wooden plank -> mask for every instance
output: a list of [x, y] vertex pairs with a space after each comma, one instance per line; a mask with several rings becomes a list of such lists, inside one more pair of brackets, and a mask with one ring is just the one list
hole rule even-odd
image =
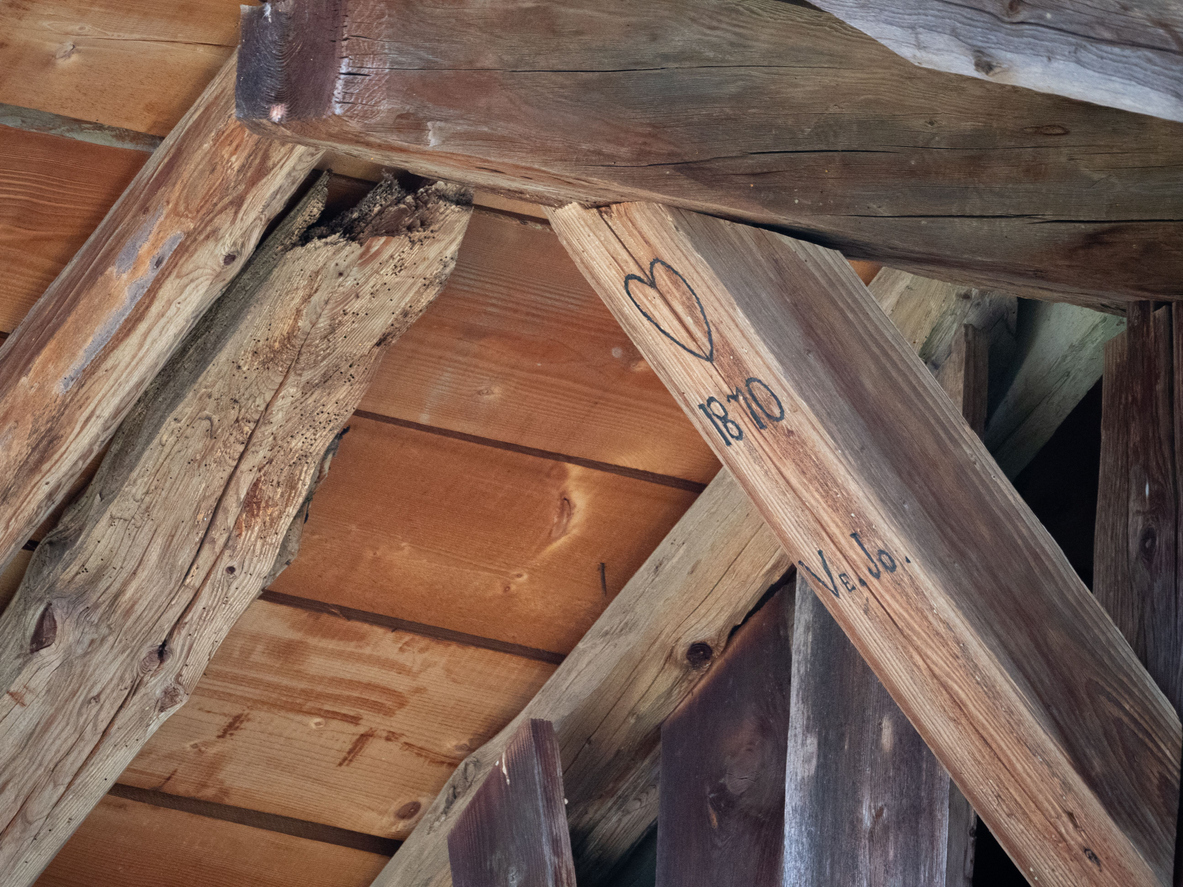
[[[694, 491], [354, 416], [331, 475], [318, 492], [302, 541], [303, 556], [271, 586], [277, 591], [563, 654], [574, 646], [696, 498]], [[415, 471], [385, 470], [390, 465], [416, 465]]]
[[[975, 815], [967, 801], [818, 598], [819, 589], [797, 575], [798, 617], [794, 625], [793, 646], [796, 651], [788, 724], [788, 764], [785, 785], [784, 884], [905, 884], [915, 887], [970, 887], [973, 875]], [[974, 420], [984, 420], [986, 337], [967, 324], [955, 338], [951, 353], [936, 376], [973, 428]]]
[[780, 887], [785, 814], [784, 792], [795, 591], [791, 586], [779, 589], [737, 632], [731, 644], [692, 693], [662, 725], [660, 795], [656, 883], [662, 887], [710, 887], [729, 883], [765, 887]]
[[148, 158], [140, 152], [81, 143], [49, 135], [29, 133], [5, 127], [0, 130], [0, 259], [7, 271], [0, 280], [0, 330], [11, 332], [87, 239]]
[[497, 887], [508, 884], [530, 887], [575, 887], [576, 882], [567, 823], [560, 755], [553, 725], [544, 720], [524, 720], [494, 766], [501, 774], [485, 781], [447, 836], [453, 883], [460, 887]]
[[1080, 4], [1056, 0], [1040, 0], [1001, 8], [983, 0], [954, 6], [933, 0], [870, 4], [864, 0], [822, 0], [817, 5], [880, 42], [916, 65], [1064, 96], [1183, 122], [1183, 41], [1183, 11], [1169, 0], [1150, 0], [1134, 8], [1116, 4]]
[[509, 723], [554, 671], [553, 664], [260, 600], [250, 606], [216, 654], [187, 704], [161, 727], [118, 779], [124, 784], [306, 820], [395, 839], [405, 838], [462, 759]]
[[0, 788], [0, 856], [8, 885], [29, 884], [157, 727], [185, 701], [217, 647], [241, 613], [290, 557], [289, 527], [299, 534], [307, 495], [325, 469], [326, 453], [349, 417], [387, 345], [409, 325], [441, 288], [452, 265], [470, 210], [454, 187], [428, 184], [409, 194], [392, 182], [376, 189], [357, 209], [301, 235], [323, 205], [323, 179], [254, 257], [246, 271], [197, 328], [129, 414], [92, 484], [38, 549], [15, 598], [0, 619], [0, 683], [9, 690], [0, 700], [0, 759], [9, 778]]
[[917, 68], [819, 10], [773, 0], [668, 0], [647, 4], [554, 0], [544, 16], [524, 16], [512, 0], [447, 5], [403, 3], [393, 13], [383, 0], [347, 0], [333, 5], [302, 3], [244, 12], [239, 114], [258, 131], [325, 146], [478, 186], [507, 188], [544, 203], [651, 200], [743, 221], [786, 228], [853, 257], [959, 282], [1020, 285], [1105, 298], [1176, 298], [1183, 271], [1183, 165], [1178, 150], [1182, 125]]
[[649, 204], [629, 204], [596, 211], [571, 205], [550, 214], [557, 233], [617, 317], [792, 552], [826, 586], [825, 604], [1026, 876], [1048, 884], [1166, 884], [1170, 879], [1181, 746], [1179, 719], [1044, 529], [999, 474], [985, 450], [846, 264], [830, 251], [765, 231]]
[[6, 505], [0, 515], [0, 563], [6, 562], [59, 501], [76, 476], [104, 444], [179, 341], [240, 268], [272, 215], [279, 211], [319, 156], [317, 151], [272, 144], [249, 133], [232, 118], [232, 64], [223, 71], [174, 132], [133, 181], [126, 192], [13, 335], [0, 346], [0, 428], [6, 442], [0, 461], [0, 497]]
[[1009, 478], [1016, 478], [1101, 376], [1104, 344], [1124, 327], [1125, 319], [1074, 305], [1032, 302], [1024, 304], [1018, 325], [1018, 354], [1007, 377], [1000, 382], [1001, 397], [993, 408], [984, 437], [987, 446]]
[[241, 887], [246, 884], [262, 887], [365, 887], [387, 860], [380, 855], [108, 796], [103, 799], [37, 881], [37, 887], [182, 887]]
[[[657, 820], [660, 725], [692, 688], [702, 673], [700, 663], [687, 668], [690, 646], [703, 642], [714, 657], [771, 582], [791, 566], [761, 517], [725, 470], [718, 475], [575, 648], [522, 715], [554, 720], [565, 754], [565, 775], [579, 876], [583, 883], [604, 883]], [[451, 883], [443, 843], [448, 828], [505, 744], [504, 732], [467, 759], [436, 798], [421, 827], [415, 831], [377, 883], [379, 887]], [[928, 344], [933, 355], [948, 355], [957, 325], [937, 321], [961, 310], [963, 288], [879, 274], [871, 284], [871, 292], [882, 299], [908, 340]], [[939, 305], [936, 311], [921, 311], [911, 300], [921, 293]], [[694, 662], [701, 663], [706, 650], [699, 646]]]

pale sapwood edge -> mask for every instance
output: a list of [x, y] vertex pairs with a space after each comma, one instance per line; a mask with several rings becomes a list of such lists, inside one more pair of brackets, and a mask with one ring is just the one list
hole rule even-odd
[[232, 116], [235, 58], [231, 58], [191, 109], [151, 157], [88, 240], [0, 348], [0, 546], [0, 564], [5, 564], [58, 504], [180, 342], [243, 265], [269, 222], [284, 206], [320, 156], [320, 151], [275, 143], [249, 133]]
[[983, 3], [954, 3], [947, 0], [909, 0], [905, 2], [871, 3], [866, 0], [820, 0], [815, 4], [917, 65], [1177, 121], [1183, 121], [1183, 12], [1170, 0], [1147, 0], [1135, 7], [1115, 3], [1087, 4], [1058, 0], [1028, 3], [1018, 0], [1002, 5]]
[[653, 201], [778, 230], [914, 273], [1007, 289], [1020, 296], [1041, 290], [1092, 303], [1178, 298], [1183, 266], [1182, 165], [1179, 160], [1180, 124], [916, 67], [823, 11], [773, 0], [660, 2], [640, 8], [623, 0], [556, 0], [540, 18], [517, 15], [512, 0], [433, 6], [349, 0], [329, 5], [294, 0], [246, 9], [243, 20], [238, 114], [255, 131], [486, 188], [501, 188], [544, 204]]
[[95, 478], [37, 550], [0, 626], [0, 770], [0, 886], [25, 887], [33, 880], [155, 730], [185, 702], [219, 644], [275, 571], [286, 563], [310, 490], [323, 474], [333, 446], [388, 348], [440, 291], [452, 269], [471, 209], [466, 192], [437, 182], [407, 192], [392, 179], [381, 183], [354, 209], [327, 225], [308, 228], [323, 204], [327, 185], [323, 176], [177, 350], [122, 423]]
[[[450, 883], [446, 844], [450, 829], [522, 720], [536, 717], [554, 722], [560, 741], [577, 874], [585, 885], [604, 884], [621, 860], [655, 822], [658, 810], [658, 747], [661, 723], [691, 691], [704, 672], [686, 659], [693, 644], [704, 643], [712, 659], [724, 651], [731, 632], [793, 564], [725, 467], [617, 596], [516, 720], [461, 763], [399, 851], [374, 883], [380, 887], [441, 887]], [[963, 322], [982, 323], [988, 331], [1005, 330], [1014, 313], [1014, 298], [916, 278], [884, 269], [869, 286], [907, 339], [933, 363], [945, 362]]]
[[[1178, 716], [1059, 550], [838, 253], [773, 233], [655, 204], [622, 204], [596, 210], [571, 205], [550, 213], [560, 240], [712, 447], [743, 485], [784, 543], [828, 590], [824, 603], [1013, 859], [1029, 877], [1051, 885], [1166, 885], [1171, 877], [1182, 732]], [[745, 378], [759, 382], [767, 424], [745, 414], [737, 388], [731, 417], [720, 399]]]

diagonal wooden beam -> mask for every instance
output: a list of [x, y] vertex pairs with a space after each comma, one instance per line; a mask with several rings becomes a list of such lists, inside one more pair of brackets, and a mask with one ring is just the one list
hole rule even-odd
[[1170, 882], [1183, 736], [1177, 715], [1055, 545], [839, 254], [775, 234], [652, 204], [630, 204], [597, 210], [570, 206], [550, 212], [557, 234], [627, 332], [808, 574], [822, 589], [830, 611], [1025, 875], [1046, 885], [1164, 885]]
[[896, 0], [886, 3], [863, 0], [821, 0], [816, 4], [919, 66], [1055, 94], [1182, 122], [1183, 116], [1183, 11], [1173, 0], [1144, 0], [1135, 6], [1116, 3], [1077, 4], [1066, 0], [1039, 0], [1001, 4], [980, 1], [954, 4], [933, 0]]
[[0, 349], [0, 565], [5, 563], [67, 494], [78, 475], [97, 456], [131, 406], [189, 330], [244, 264], [271, 218], [281, 210], [320, 157], [318, 150], [279, 144], [246, 131], [233, 117], [235, 59], [231, 59], [138, 175], [93, 234]]
[[[770, 587], [792, 564], [752, 504], [724, 468], [569, 655], [520, 717], [553, 720], [560, 739], [577, 871], [582, 885], [600, 884], [613, 875], [623, 857], [650, 830], [658, 814], [659, 731], [662, 724], [726, 650], [733, 632]], [[1013, 313], [1013, 300], [896, 273], [881, 272], [869, 286], [904, 334], [934, 366], [947, 363], [960, 322], [970, 316], [988, 325]], [[405, 887], [450, 884], [444, 839], [501, 752], [515, 726], [511, 725], [462, 763], [375, 885]]]
[[[228, 291], [205, 316], [127, 416], [90, 486], [37, 549], [23, 581], [0, 623], [0, 886], [29, 885], [157, 728], [185, 702], [225, 635], [274, 574], [288, 562], [309, 487], [323, 471], [323, 458], [357, 405], [383, 354], [435, 296], [452, 268], [470, 210], [450, 187], [429, 184], [410, 194], [388, 182], [336, 223], [301, 233], [320, 211], [316, 201], [303, 203], [276, 231]], [[310, 196], [325, 201], [323, 185]]]
[[917, 68], [820, 11], [776, 0], [662, 0], [640, 6], [627, 0], [548, 0], [540, 14], [526, 15], [514, 0], [434, 4], [377, 0], [279, 0], [244, 12], [238, 115], [256, 131], [343, 151], [452, 180], [522, 193], [540, 202], [650, 200], [785, 230], [856, 257], [935, 277], [1007, 288], [1022, 286], [1096, 298], [1177, 298], [1183, 271], [1183, 125]]

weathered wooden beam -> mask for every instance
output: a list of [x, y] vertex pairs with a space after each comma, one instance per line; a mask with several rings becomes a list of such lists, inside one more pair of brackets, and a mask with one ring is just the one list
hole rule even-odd
[[1105, 343], [1125, 326], [1124, 318], [1074, 305], [1031, 302], [1023, 305], [1018, 324], [1018, 353], [1006, 378], [999, 383], [1002, 394], [992, 412], [984, 436], [986, 444], [1007, 476], [1013, 480], [1025, 468], [1101, 376], [1104, 361], [1103, 350]]
[[[724, 468], [569, 655], [520, 717], [553, 720], [560, 739], [577, 871], [584, 887], [601, 883], [613, 876], [622, 858], [650, 831], [658, 815], [659, 731], [662, 723], [690, 692], [767, 588], [792, 565], [752, 504]], [[916, 343], [931, 363], [946, 362], [961, 319], [971, 316], [991, 326], [1014, 307], [989, 308], [981, 294], [969, 294], [965, 289], [884, 271], [869, 286], [908, 341]], [[375, 885], [446, 885], [450, 883], [444, 838], [512, 734], [512, 726], [464, 761]]]
[[513, 0], [434, 5], [380, 0], [281, 0], [244, 12], [237, 112], [253, 129], [476, 185], [514, 190], [541, 202], [650, 200], [753, 223], [778, 226], [856, 257], [957, 282], [1024, 285], [1103, 298], [1178, 298], [1183, 268], [1183, 126], [1169, 122], [917, 68], [823, 12], [776, 0], [663, 0], [640, 7], [624, 0], [552, 0], [541, 14], [526, 15]]
[[546, 721], [534, 719], [523, 722], [495, 764], [495, 772], [482, 785], [447, 837], [453, 884], [457, 887], [576, 887], [567, 821], [559, 748], [552, 724]]
[[954, 5], [940, 0], [897, 0], [887, 3], [872, 3], [865, 0], [821, 0], [816, 4], [919, 66], [1012, 85], [1183, 122], [1183, 9], [1173, 0], [1144, 0], [1135, 6], [1112, 2], [1088, 4], [1054, 0], [1002, 4], [978, 0]]
[[291, 530], [330, 445], [352, 413], [385, 350], [436, 295], [452, 267], [469, 212], [452, 188], [432, 184], [408, 195], [392, 181], [331, 225], [302, 232], [323, 204], [323, 186], [290, 215], [196, 328], [125, 419], [91, 485], [37, 549], [21, 586], [0, 621], [0, 769], [0, 886], [29, 885], [159, 725], [184, 702], [233, 623], [290, 555]]
[[[1180, 544], [1180, 494], [1178, 486], [1183, 428], [1183, 319], [1171, 307], [1154, 311], [1151, 304], [1131, 305], [1129, 330], [1106, 343], [1104, 358], [1101, 455], [1095, 541], [1094, 592], [1177, 711], [1183, 713], [1183, 607], [1180, 599], [1183, 548]], [[1176, 844], [1174, 885], [1183, 884], [1183, 843]]]
[[250, 133], [234, 119], [233, 90], [235, 66], [233, 58], [149, 161], [87, 242], [0, 350], [0, 565], [6, 562], [61, 500], [80, 471], [99, 453], [131, 406], [195, 322], [241, 268], [271, 218], [280, 211], [321, 155], [317, 150], [278, 144]]
[[[788, 765], [785, 783], [784, 884], [906, 884], [910, 887], [968, 887], [972, 881], [976, 817], [966, 800], [816, 595], [820, 591], [798, 573], [793, 648], [799, 652], [795, 661], [787, 738]], [[986, 340], [967, 324], [958, 334], [937, 378], [973, 428], [975, 419], [984, 419]]]
[[1045, 884], [1150, 885], [1170, 882], [1182, 741], [1178, 717], [1042, 526], [998, 471], [990, 456], [839, 254], [770, 232], [648, 203], [596, 209], [568, 206], [550, 213], [556, 231], [606, 303], [810, 577], [825, 589], [824, 603], [1026, 876]]
[[723, 656], [676, 711], [667, 718], [661, 729], [661, 762], [656, 883], [659, 887], [714, 887], [727, 883], [761, 887], [780, 887], [785, 813], [785, 772], [793, 630], [794, 588], [786, 586], [778, 590], [739, 630]]

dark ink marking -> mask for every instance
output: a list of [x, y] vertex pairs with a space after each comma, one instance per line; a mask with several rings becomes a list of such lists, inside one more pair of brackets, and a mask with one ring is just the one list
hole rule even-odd
[[1084, 847], [1082, 850], [1087, 859], [1099, 869], [1101, 869], [1101, 864], [1099, 859], [1095, 853], [1089, 847]]
[[817, 553], [821, 560], [823, 568], [828, 578], [828, 583], [820, 578], [811, 568], [802, 561], [798, 561], [799, 566], [808, 572], [819, 585], [828, 588], [836, 598], [840, 597], [838, 589], [832, 573], [822, 550], [818, 549]]
[[37, 622], [31, 639], [29, 652], [33, 654], [52, 645], [56, 641], [57, 627], [56, 619], [51, 603], [46, 605]]
[[[677, 270], [661, 259], [655, 257], [650, 264], [647, 279], [637, 274], [630, 274], [625, 279], [625, 290], [630, 300], [640, 312], [660, 333], [686, 352], [705, 361], [713, 363], [714, 357], [713, 331], [701, 301], [694, 290]], [[702, 319], [707, 340], [707, 352], [704, 354], [688, 346], [665, 329], [642, 307], [632, 292], [631, 285], [634, 281], [654, 290], [660, 291], [656, 284], [655, 269], [659, 264], [679, 279], [693, 297]]]
[[843, 572], [840, 573], [838, 578], [842, 585], [848, 592], [853, 592], [857, 590], [847, 573]]
[[868, 573], [875, 579], [879, 579], [881, 575], [881, 571], [876, 565], [875, 561], [860, 538], [859, 534], [856, 532], [849, 535], [854, 540], [868, 560], [869, 564]]

